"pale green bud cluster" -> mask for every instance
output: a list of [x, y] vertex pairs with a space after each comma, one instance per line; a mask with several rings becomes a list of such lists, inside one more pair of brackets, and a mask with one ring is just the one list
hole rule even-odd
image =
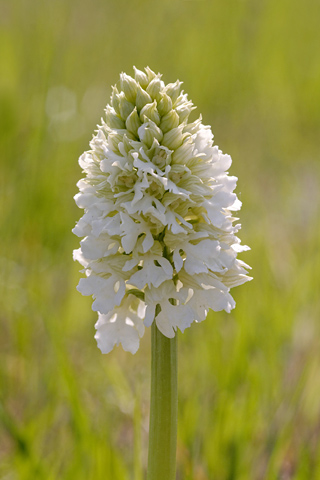
[[120, 74], [120, 92], [115, 85], [112, 93], [110, 105], [106, 106], [106, 125], [112, 129], [126, 129], [137, 141], [141, 141], [150, 149], [155, 139], [169, 149], [174, 150], [182, 145], [184, 137], [182, 133], [183, 127], [187, 122], [190, 114], [194, 108], [192, 103], [181, 90], [182, 82], [178, 81], [165, 85], [160, 74], [156, 74], [146, 67], [146, 73], [134, 68], [135, 73], [134, 78], [124, 73]]

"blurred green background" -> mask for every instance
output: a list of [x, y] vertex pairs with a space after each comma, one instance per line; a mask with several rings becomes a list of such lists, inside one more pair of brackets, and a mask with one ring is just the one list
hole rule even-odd
[[89, 0], [0, 0], [0, 57], [3, 71], [0, 77], [1, 206], [0, 211], [1, 318], [0, 479], [143, 480], [146, 466], [150, 373], [150, 330], [146, 334], [135, 357], [118, 348], [107, 356], [102, 356], [93, 337], [96, 315], [91, 310], [91, 299], [82, 297], [75, 289], [80, 277], [78, 264], [72, 262], [72, 248], [78, 248], [78, 239], [70, 233], [81, 212], [72, 201], [81, 172], [76, 160], [87, 146], [121, 71], [131, 74], [133, 65], [162, 72], [165, 83], [183, 79], [185, 90], [203, 115], [204, 124], [211, 124], [217, 145], [234, 159], [230, 173], [239, 177], [237, 192], [243, 203], [241, 240], [253, 249], [240, 257], [253, 266], [254, 281], [232, 291], [238, 306], [231, 314], [217, 313], [179, 335], [179, 393], [178, 480], [315, 480], [320, 479], [320, 326], [319, 322], [320, 248], [319, 138], [320, 124], [320, 4], [315, 0], [159, 0]]

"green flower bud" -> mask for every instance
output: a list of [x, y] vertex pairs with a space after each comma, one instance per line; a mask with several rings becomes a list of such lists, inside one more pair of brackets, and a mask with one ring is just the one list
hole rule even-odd
[[172, 163], [175, 164], [187, 164], [188, 160], [193, 157], [192, 156], [193, 148], [193, 144], [191, 140], [187, 139], [178, 149], [176, 149], [172, 156]]
[[186, 107], [182, 107], [176, 110], [176, 111], [178, 115], [179, 119], [179, 123], [183, 123], [185, 120], [187, 123], [191, 110], [191, 109]]
[[124, 73], [120, 73], [120, 82], [121, 88], [125, 94], [126, 98], [131, 102], [134, 103], [136, 98], [137, 88], [137, 82], [130, 76]]
[[145, 70], [147, 74], [148, 78], [148, 83], [152, 81], [157, 75], [148, 67], [146, 67]]
[[189, 116], [192, 110], [193, 110], [197, 107], [194, 107], [192, 102], [187, 100], [187, 96], [185, 95], [180, 95], [177, 102], [176, 101], [176, 105], [175, 109], [179, 116], [180, 121], [179, 123], [187, 122]]
[[113, 107], [117, 114], [120, 114], [119, 104], [120, 102], [119, 93], [116, 87], [117, 86], [113, 86], [112, 88], [111, 103], [112, 107]]
[[182, 84], [183, 83], [178, 80], [174, 83], [168, 84], [164, 90], [166, 94], [170, 96], [173, 104], [175, 103], [179, 96], [180, 90], [180, 88]]
[[160, 91], [161, 89], [161, 81], [160, 77], [157, 76], [150, 82], [146, 90], [152, 98], [158, 100], [156, 101], [160, 101], [161, 99]]
[[125, 128], [125, 124], [123, 120], [118, 116], [113, 108], [108, 105], [107, 106], [105, 110], [106, 116], [106, 120], [109, 127], [117, 129], [123, 129]]
[[123, 137], [124, 136], [120, 134], [113, 131], [108, 135], [108, 144], [112, 150], [116, 153], [119, 153], [119, 149], [118, 146], [121, 141], [122, 143]]
[[164, 116], [162, 118], [160, 125], [161, 130], [165, 133], [174, 128], [178, 127], [179, 123], [179, 116], [176, 112], [175, 110], [172, 110]]
[[135, 76], [135, 80], [145, 89], [148, 85], [149, 82], [148, 77], [144, 72], [140, 70], [135, 67], [132, 68], [134, 68]]
[[125, 126], [126, 125], [127, 130], [136, 136], [137, 136], [138, 132], [138, 128], [141, 126], [141, 122], [139, 116], [137, 112], [137, 108], [135, 107], [134, 109], [127, 118], [126, 122]]
[[170, 97], [166, 94], [162, 94], [161, 99], [158, 104], [158, 111], [162, 116], [167, 114], [172, 108], [172, 101]]
[[163, 134], [161, 130], [157, 126], [154, 122], [150, 121], [143, 124], [141, 126], [138, 130], [138, 133], [140, 140], [146, 144], [148, 148], [152, 148], [151, 147], [155, 138], [157, 140], [160, 142], [163, 138]]
[[152, 99], [148, 93], [139, 85], [138, 84], [136, 99], [136, 105], [139, 112], [146, 104], [151, 103], [152, 103]]
[[166, 133], [164, 135], [163, 139], [162, 144], [168, 148], [174, 150], [178, 148], [182, 143], [183, 139], [186, 135], [187, 134], [182, 134], [183, 125], [178, 127], [174, 128]]
[[119, 95], [119, 108], [121, 117], [125, 120], [130, 114], [133, 110], [134, 109], [134, 105], [126, 99], [124, 92], [121, 92]]
[[156, 99], [153, 103], [149, 103], [144, 106], [140, 113], [140, 117], [143, 123], [149, 120], [153, 121], [158, 127], [160, 123], [160, 116], [157, 110], [157, 104]]

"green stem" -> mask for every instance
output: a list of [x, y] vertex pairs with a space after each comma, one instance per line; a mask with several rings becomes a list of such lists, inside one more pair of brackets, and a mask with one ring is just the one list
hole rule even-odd
[[147, 480], [175, 480], [176, 476], [176, 455], [177, 433], [177, 409], [178, 405], [177, 386], [177, 335], [171, 339], [164, 336], [158, 329], [154, 321], [152, 325], [151, 364], [151, 391], [150, 414], [149, 443], [148, 465]]

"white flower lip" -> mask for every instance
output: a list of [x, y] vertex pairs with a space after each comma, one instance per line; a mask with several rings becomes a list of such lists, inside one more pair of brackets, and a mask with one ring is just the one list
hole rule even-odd
[[162, 334], [172, 339], [178, 328], [182, 332], [194, 322], [204, 321], [209, 310], [229, 312], [236, 306], [229, 289], [252, 279], [246, 273], [250, 267], [236, 257], [250, 247], [241, 245], [236, 235], [241, 225], [233, 225], [232, 212], [241, 209], [241, 203], [234, 192], [237, 178], [227, 175], [232, 159], [213, 145], [213, 135], [210, 127], [203, 125], [201, 116], [193, 122], [189, 123], [189, 115], [195, 107], [181, 88], [183, 82], [177, 81], [166, 85], [160, 76], [147, 67], [144, 71], [134, 68], [134, 77], [121, 73], [119, 87], [113, 87], [110, 103], [105, 110], [105, 119], [90, 143], [90, 150], [81, 155], [79, 163], [86, 176], [78, 182], [79, 193], [75, 196], [76, 203], [85, 213], [72, 231], [82, 238], [79, 249], [74, 251], [74, 258], [83, 266], [86, 277], [81, 279], [77, 288], [84, 295], [92, 295], [94, 299], [92, 307], [98, 314], [95, 338], [102, 353], [108, 353], [119, 343], [125, 350], [135, 354], [145, 329], [155, 321]]

